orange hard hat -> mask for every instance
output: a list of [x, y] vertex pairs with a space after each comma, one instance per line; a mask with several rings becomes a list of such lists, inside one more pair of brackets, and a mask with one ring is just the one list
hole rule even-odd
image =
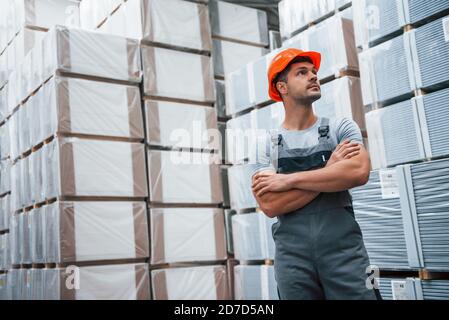
[[269, 96], [275, 101], [282, 101], [273, 81], [277, 75], [285, 69], [289, 64], [293, 60], [298, 57], [306, 57], [310, 58], [317, 71], [319, 70], [321, 61], [321, 54], [317, 52], [311, 51], [305, 51], [293, 48], [288, 48], [278, 53], [273, 59], [270, 65], [268, 70], [269, 92]]

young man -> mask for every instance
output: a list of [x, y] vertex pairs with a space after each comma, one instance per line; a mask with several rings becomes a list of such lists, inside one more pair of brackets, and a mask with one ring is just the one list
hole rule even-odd
[[322, 97], [317, 76], [322, 56], [316, 52], [306, 52], [295, 49], [286, 49], [274, 57], [268, 71], [269, 93], [272, 100], [284, 102], [285, 120], [280, 128], [266, 137], [267, 147], [259, 154], [258, 165], [252, 179], [253, 193], [262, 211], [268, 216], [278, 218], [272, 229], [276, 247], [276, 253], [274, 266], [280, 299], [376, 299], [378, 294], [366, 285], [369, 262], [359, 226], [354, 217], [351, 198], [348, 189], [365, 184], [369, 180], [370, 162], [368, 154], [364, 147], [360, 129], [352, 120], [319, 118], [313, 112], [312, 103]]

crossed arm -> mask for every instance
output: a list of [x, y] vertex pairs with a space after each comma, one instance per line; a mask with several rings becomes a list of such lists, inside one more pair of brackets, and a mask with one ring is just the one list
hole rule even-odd
[[267, 216], [272, 217], [279, 216], [304, 207], [318, 196], [322, 192], [336, 192], [345, 190], [365, 184], [369, 180], [370, 162], [368, 154], [366, 150], [363, 146], [345, 141], [339, 145], [324, 168], [312, 171], [300, 172], [289, 174], [277, 174], [272, 171], [263, 171], [253, 176], [252, 183], [253, 193], [261, 209]]

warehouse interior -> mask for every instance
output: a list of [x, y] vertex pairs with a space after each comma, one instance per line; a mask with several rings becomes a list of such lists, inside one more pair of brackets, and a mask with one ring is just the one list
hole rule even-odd
[[323, 55], [319, 75], [322, 97], [313, 104], [314, 112], [321, 117], [352, 119], [359, 127], [371, 159], [371, 171], [368, 183], [350, 190], [356, 220], [361, 230], [375, 279], [383, 300], [449, 300], [449, 1], [443, 0], [90, 0], [6, 0], [0, 2], [0, 300], [279, 300], [274, 270], [276, 250], [271, 227], [277, 220], [264, 215], [252, 193], [251, 176], [255, 165], [258, 134], [279, 128], [284, 120], [284, 105], [269, 98], [267, 72], [274, 55], [287, 48], [318, 51]]

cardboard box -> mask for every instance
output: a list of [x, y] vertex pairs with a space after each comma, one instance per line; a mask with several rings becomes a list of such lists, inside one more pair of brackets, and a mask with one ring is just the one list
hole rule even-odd
[[[223, 196], [221, 179], [220, 174], [219, 160], [216, 155], [212, 155], [207, 153], [196, 153], [172, 151], [166, 151], [150, 150], [148, 154], [149, 169], [150, 201], [155, 203], [178, 204], [218, 204], [223, 202]], [[197, 181], [201, 181], [200, 185]]]
[[214, 108], [194, 105], [163, 101], [147, 100], [145, 102], [147, 126], [147, 134], [149, 145], [183, 148], [191, 148], [213, 150], [219, 150], [220, 142], [218, 132], [216, 112]]
[[81, 197], [85, 196], [96, 197], [111, 197], [142, 198], [148, 195], [147, 189], [144, 145], [137, 143], [91, 140], [75, 138], [57, 138], [42, 148], [39, 152], [46, 152], [45, 157], [47, 161], [44, 176], [46, 192], [46, 198], [61, 197]]
[[152, 208], [150, 211], [151, 227], [151, 237], [152, 249], [151, 264], [155, 264], [185, 262], [192, 262], [222, 260], [227, 259], [226, 247], [224, 218], [222, 209], [198, 208]]
[[225, 266], [220, 266], [207, 266], [183, 268], [176, 268], [155, 270], [151, 272], [153, 300], [229, 300], [230, 296], [227, 284], [227, 274]]
[[144, 75], [144, 95], [152, 97], [159, 97], [214, 104], [215, 99], [215, 92], [212, 68], [212, 60], [208, 56], [155, 47], [142, 46], [142, 56]]
[[42, 219], [45, 226], [45, 232], [41, 238], [44, 242], [45, 252], [44, 259], [46, 263], [73, 263], [85, 261], [100, 261], [141, 259], [149, 257], [149, 248], [146, 204], [142, 202], [115, 202], [87, 201], [77, 202], [59, 201], [41, 208]]
[[87, 267], [74, 267], [68, 270], [60, 268], [52, 269], [44, 269], [44, 300], [150, 300], [149, 275], [148, 264], [122, 264], [120, 265], [91, 266]]
[[210, 17], [212, 29], [212, 35], [215, 37], [220, 37], [226, 39], [240, 41], [262, 46], [268, 46], [268, 28], [267, 15], [265, 11], [260, 10], [226, 2], [213, 0], [209, 3], [210, 12]]

